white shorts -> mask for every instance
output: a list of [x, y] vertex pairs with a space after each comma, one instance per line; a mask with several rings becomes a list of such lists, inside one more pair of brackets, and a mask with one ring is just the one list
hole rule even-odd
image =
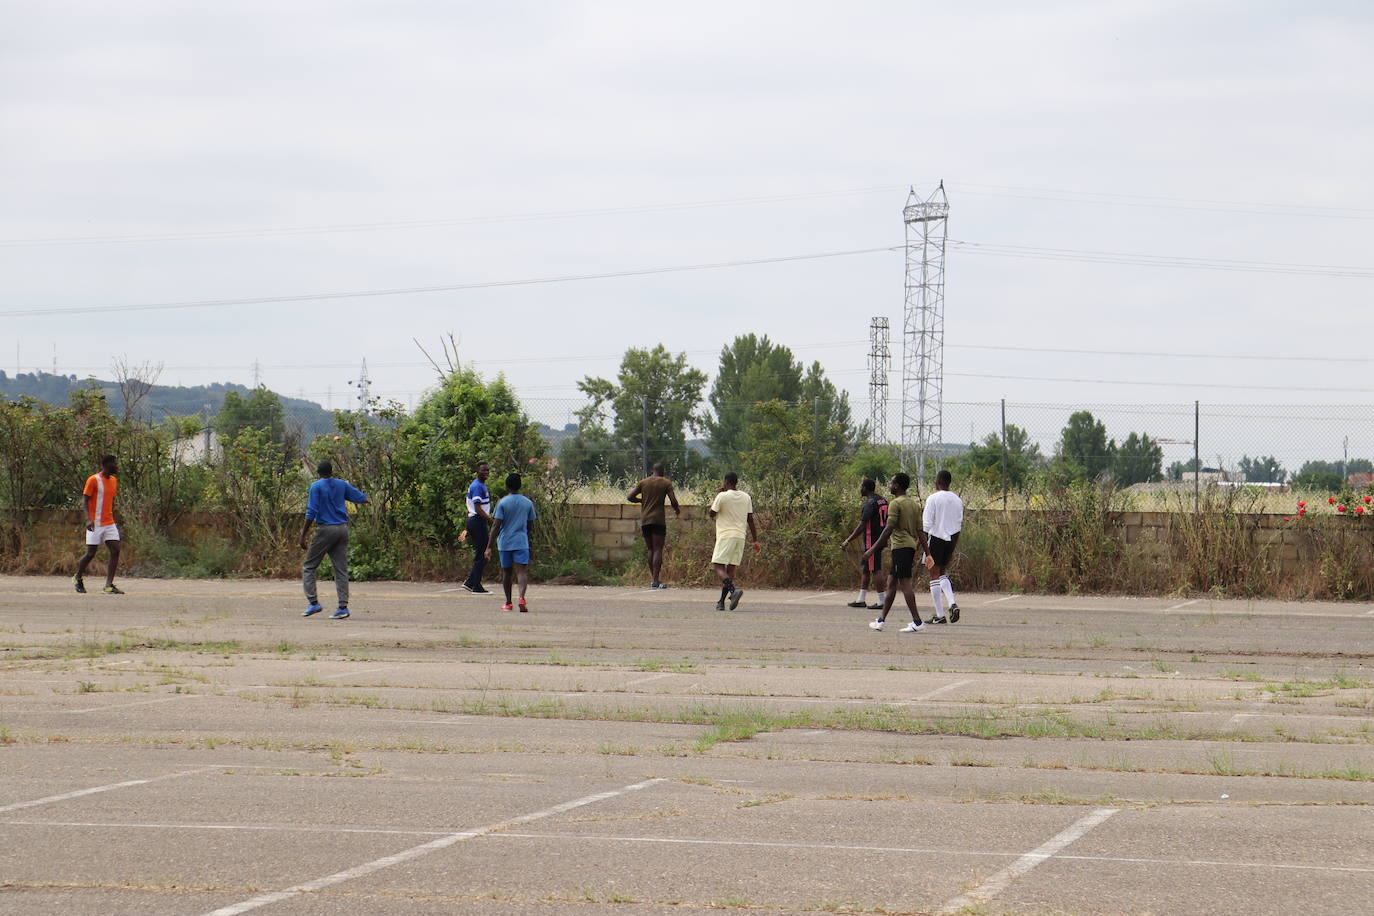
[[96, 526], [92, 529], [86, 531], [86, 545], [91, 546], [98, 546], [106, 541], [120, 541], [120, 533], [116, 524]]
[[712, 558], [712, 563], [729, 566], [738, 565], [742, 562], [746, 542], [744, 538], [717, 538]]

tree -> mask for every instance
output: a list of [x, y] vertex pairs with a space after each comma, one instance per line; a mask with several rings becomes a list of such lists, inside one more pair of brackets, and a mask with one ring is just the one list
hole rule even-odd
[[1105, 426], [1088, 411], [1078, 411], [1071, 415], [1061, 434], [1061, 438], [1056, 450], [1056, 466], [1063, 475], [1073, 480], [1095, 480], [1111, 470], [1116, 448], [1115, 442], [1108, 439]]
[[1118, 484], [1123, 487], [1142, 482], [1156, 482], [1163, 479], [1162, 465], [1163, 449], [1145, 432], [1138, 434], [1131, 432], [1116, 451], [1112, 460], [1112, 470]]
[[868, 444], [859, 445], [845, 467], [845, 475], [854, 481], [870, 478], [884, 488], [892, 476], [901, 470], [902, 464], [897, 446]]
[[[685, 354], [674, 356], [661, 344], [651, 350], [632, 348], [626, 351], [615, 381], [589, 376], [578, 383], [579, 389], [590, 398], [590, 403], [579, 412], [579, 447], [584, 449], [589, 442], [609, 444], [608, 468], [619, 472], [647, 470], [647, 466], [660, 461], [669, 466], [681, 468], [686, 456], [686, 432], [689, 426], [695, 428], [694, 413], [700, 401], [707, 378], [700, 370], [688, 366]], [[613, 413], [610, 430], [606, 428], [606, 407]]]
[[757, 418], [756, 408], [760, 403], [777, 400], [788, 404], [803, 398], [803, 368], [789, 348], [775, 344], [767, 337], [749, 334], [737, 337], [721, 351], [718, 371], [708, 399], [714, 413], [701, 419], [708, 445], [715, 459], [724, 466], [736, 466], [741, 454], [749, 448], [747, 438], [750, 428]]
[[[403, 491], [393, 497], [398, 524], [437, 545], [452, 547], [466, 524], [466, 486], [480, 461], [491, 465], [494, 496], [507, 472], [547, 466], [547, 445], [503, 376], [486, 383], [474, 370], [460, 367], [443, 375], [439, 387], [425, 396], [413, 414], [400, 423], [397, 439], [397, 467], [387, 471]], [[351, 423], [343, 423], [345, 431], [354, 427]]]
[[827, 378], [818, 361], [807, 369], [802, 380], [798, 399], [791, 402], [775, 399], [758, 403], [750, 410], [753, 420], [743, 440], [748, 448], [738, 456], [738, 464], [745, 474], [760, 477], [777, 477], [804, 486], [814, 486], [835, 473], [852, 451], [856, 435], [846, 394], [840, 393]]
[[1281, 467], [1276, 458], [1272, 455], [1267, 457], [1256, 457], [1252, 459], [1247, 456], [1243, 456], [1239, 463], [1238, 467], [1246, 482], [1257, 483], [1273, 483], [1282, 484], [1287, 476], [1287, 471]]
[[263, 430], [268, 441], [279, 443], [285, 442], [286, 430], [284, 410], [279, 396], [262, 385], [251, 391], [246, 399], [234, 390], [226, 392], [222, 406], [215, 418], [213, 427], [226, 446], [230, 445], [244, 429]]
[[1197, 458], [1190, 458], [1185, 462], [1173, 461], [1168, 468], [1168, 479], [1176, 481], [1182, 481], [1184, 474], [1193, 474], [1198, 471], [1200, 466]]
[[1341, 489], [1345, 481], [1341, 471], [1341, 462], [1331, 462], [1316, 460], [1305, 462], [1291, 480], [1291, 485], [1293, 489], [1336, 491]]
[[[965, 478], [1001, 484], [1003, 477], [1003, 444], [1001, 435], [992, 432], [980, 443], [971, 443], [968, 451], [953, 460], [954, 469]], [[1006, 472], [1007, 484], [1012, 487], [1023, 487], [1043, 461], [1039, 446], [1030, 441], [1029, 433], [1023, 428], [1009, 423], [1006, 428]]]

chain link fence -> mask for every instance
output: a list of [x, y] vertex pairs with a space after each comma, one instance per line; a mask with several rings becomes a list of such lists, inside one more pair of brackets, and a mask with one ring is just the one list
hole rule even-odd
[[[957, 471], [966, 486], [977, 482], [990, 496], [988, 502], [1017, 504], [1017, 493], [1048, 471], [1065, 471], [1082, 478], [1111, 478], [1119, 488], [1139, 495], [1144, 507], [1185, 507], [1209, 488], [1246, 486], [1275, 494], [1267, 504], [1268, 511], [1284, 512], [1292, 492], [1367, 491], [1374, 479], [1374, 405], [1251, 405], [1196, 402], [1141, 404], [1057, 404], [1005, 401], [944, 403], [939, 436], [927, 448], [926, 478], [945, 465]], [[585, 398], [523, 398], [523, 409], [549, 445], [549, 452], [574, 476], [627, 480], [654, 462], [664, 461], [675, 473], [691, 467], [704, 473], [720, 473], [704, 422], [686, 427], [670, 445], [645, 427], [642, 434], [588, 436], [578, 420]], [[789, 404], [790, 414], [769, 427], [769, 434], [790, 436], [780, 449], [793, 455], [798, 473], [810, 475], [812, 469], [854, 467], [855, 456], [889, 451], [897, 464], [917, 476], [919, 453], [902, 449], [900, 404], [886, 404], [887, 425], [873, 429], [871, 403], [848, 401], [849, 416], [841, 437], [823, 435], [821, 413], [808, 403]], [[319, 413], [286, 412], [287, 424], [301, 430], [303, 442], [323, 433]], [[213, 448], [213, 432], [187, 440], [190, 454]], [[603, 429], [614, 429], [614, 414], [603, 417]]]

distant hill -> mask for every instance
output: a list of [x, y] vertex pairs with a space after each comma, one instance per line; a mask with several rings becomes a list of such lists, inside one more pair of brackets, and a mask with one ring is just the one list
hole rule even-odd
[[[13, 399], [26, 396], [57, 406], [68, 405], [71, 391], [86, 388], [97, 388], [103, 391], [111, 410], [121, 416], [124, 410], [123, 398], [117, 382], [105, 380], [47, 373], [21, 373], [11, 376], [0, 370], [0, 398]], [[228, 382], [198, 386], [154, 386], [138, 406], [143, 419], [155, 421], [171, 416], [202, 415], [207, 409], [212, 416], [220, 410], [227, 392], [232, 390], [246, 396], [252, 389]], [[279, 395], [289, 425], [299, 425], [307, 437], [332, 432], [334, 428], [333, 414], [315, 402]]]

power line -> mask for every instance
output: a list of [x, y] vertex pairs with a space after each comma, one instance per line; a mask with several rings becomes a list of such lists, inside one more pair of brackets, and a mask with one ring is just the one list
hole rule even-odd
[[1350, 388], [1279, 385], [1250, 385], [1204, 382], [1147, 381], [1091, 378], [1072, 378], [972, 373], [946, 373], [947, 376], [970, 378], [1090, 384], [1108, 384], [1128, 386], [1205, 388], [1248, 390], [1298, 391], [1342, 393], [1374, 393], [1374, 388]]
[[[383, 221], [359, 221], [330, 224], [169, 232], [0, 239], [0, 247], [34, 247], [195, 241], [452, 227], [510, 222], [528, 222], [619, 215], [629, 215], [779, 203], [892, 192], [906, 189], [907, 185], [890, 185], [708, 200], [554, 211]], [[1038, 200], [1081, 204], [1189, 210], [1250, 215], [1364, 220], [1374, 218], [1374, 208], [1339, 207], [1185, 198], [968, 182], [959, 184], [960, 193], [992, 198]]]
[[975, 344], [945, 344], [949, 348], [1017, 352], [1146, 357], [1203, 359], [1252, 360], [1269, 362], [1278, 361], [1374, 363], [1374, 358], [1364, 357], [1281, 355], [1239, 354], [1214, 354], [1179, 352], [1111, 350]]
[[950, 240], [963, 253], [1015, 258], [1190, 269], [1353, 278], [1374, 278], [1374, 268], [1339, 265], [1323, 265], [1283, 262], [1153, 255], [1140, 253], [1035, 247]]
[[[545, 356], [464, 360], [462, 365], [490, 365], [497, 366], [513, 364], [618, 360], [624, 357], [624, 352], [612, 354], [564, 356]], [[358, 367], [350, 363], [313, 363], [263, 364], [259, 367], [264, 371], [277, 371], [339, 369], [353, 369]], [[200, 364], [191, 366], [161, 365], [162, 371], [234, 371], [252, 367], [245, 364], [231, 364], [215, 365]], [[866, 343], [861, 339], [784, 345], [791, 351], [852, 347]], [[433, 368], [433, 364], [425, 361], [408, 361], [382, 362], [372, 361], [369, 368]], [[684, 355], [706, 356], [718, 355], [721, 348], [677, 350]], [[66, 371], [107, 371], [109, 366], [68, 366], [60, 367]]]
[[1255, 202], [1186, 198], [1168, 196], [1142, 195], [975, 183], [960, 183], [960, 192], [980, 196], [1040, 200], [1077, 203], [1196, 210], [1235, 213], [1249, 215], [1300, 216], [1343, 219], [1374, 219], [1374, 208], [1302, 205], [1270, 202]]
[[630, 215], [776, 203], [891, 192], [903, 186], [878, 186], [872, 187], [699, 201], [495, 215], [374, 222], [361, 222], [287, 227], [208, 230], [198, 232], [62, 237], [0, 239], [0, 247], [30, 247], [214, 240], [403, 229], [437, 228], [510, 222], [528, 222], [615, 215]]
[[156, 311], [358, 298], [553, 284], [558, 283], [719, 269], [834, 258], [898, 250], [889, 246], [730, 261], [656, 267], [622, 271], [480, 282], [459, 284], [292, 295], [104, 306], [84, 306], [49, 309], [20, 309], [0, 311], [0, 317], [23, 317], [143, 311]]

